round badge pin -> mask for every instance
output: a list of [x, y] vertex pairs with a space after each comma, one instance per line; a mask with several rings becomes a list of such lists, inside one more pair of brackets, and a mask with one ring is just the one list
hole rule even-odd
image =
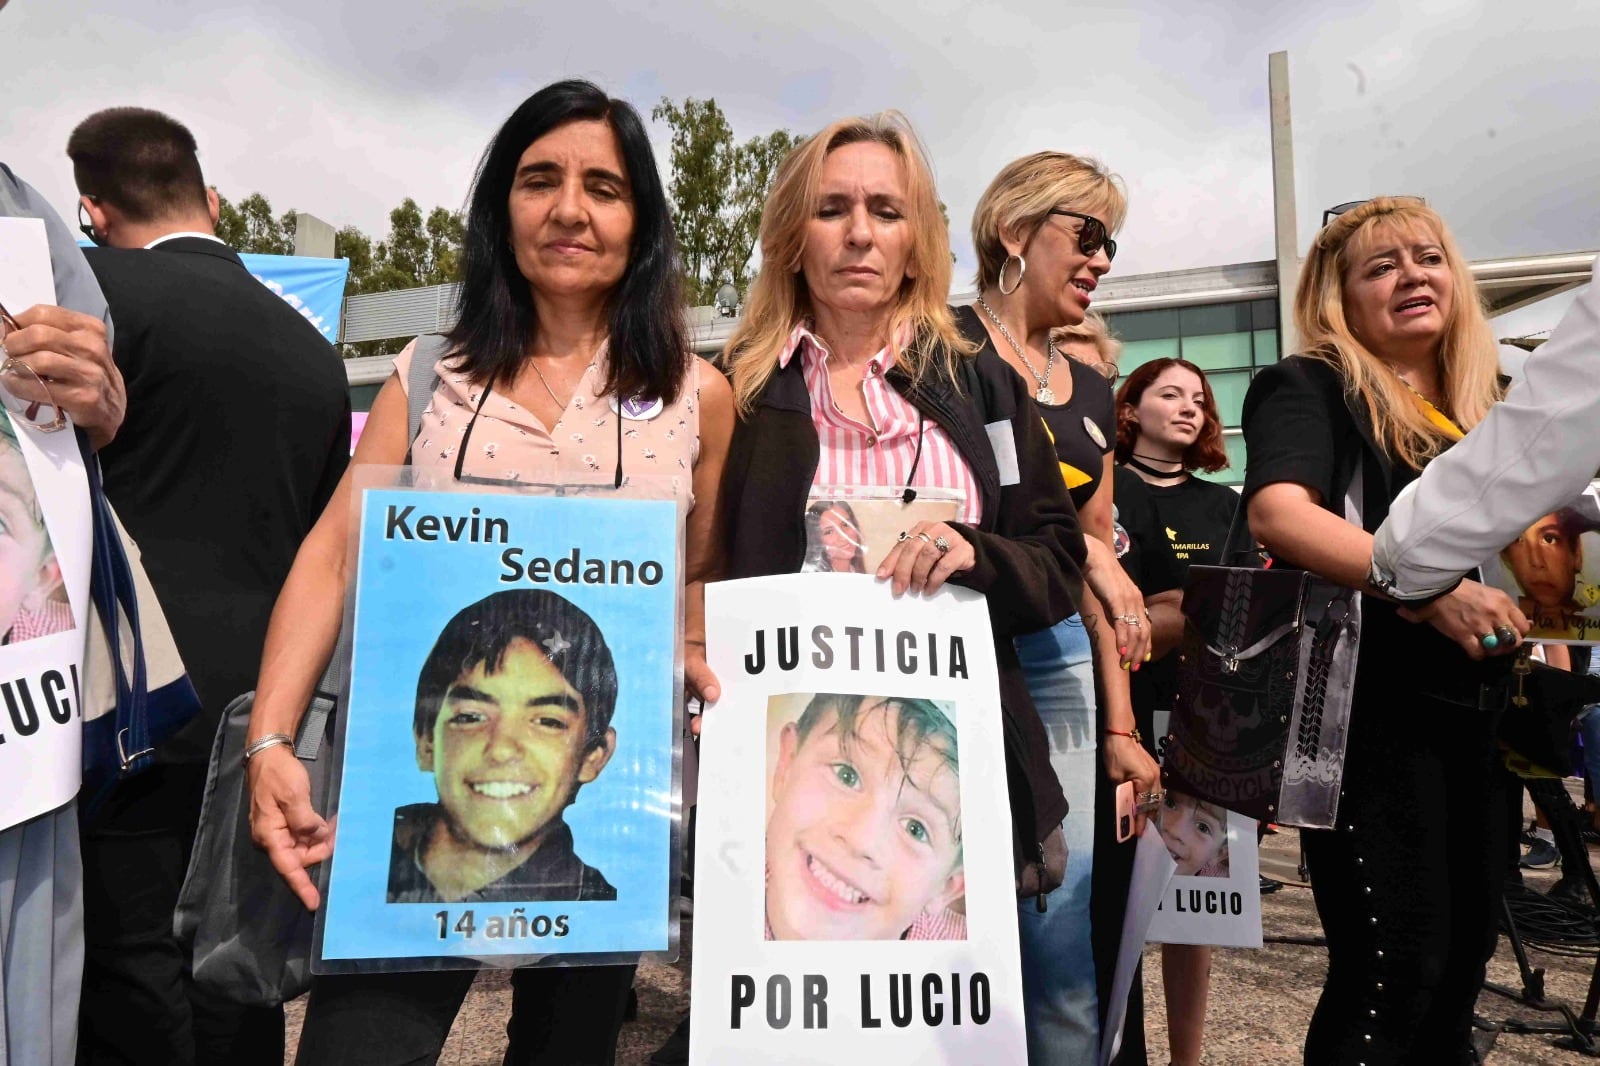
[[1098, 425], [1089, 417], [1085, 416], [1083, 420], [1083, 425], [1086, 433], [1098, 448], [1103, 450], [1107, 448], [1107, 440]]
[[658, 397], [654, 398], [640, 395], [633, 397], [619, 403], [615, 395], [609, 400], [612, 411], [617, 411], [623, 419], [635, 421], [649, 421], [660, 415], [664, 409], [664, 402]]

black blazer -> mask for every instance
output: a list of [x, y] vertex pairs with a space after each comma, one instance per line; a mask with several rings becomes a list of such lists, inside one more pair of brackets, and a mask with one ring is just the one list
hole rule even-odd
[[254, 687], [269, 615], [300, 543], [328, 500], [348, 462], [351, 423], [348, 385], [341, 361], [314, 326], [248, 272], [235, 252], [214, 241], [183, 236], [149, 249], [88, 249], [86, 255], [108, 300], [115, 325], [114, 358], [127, 383], [126, 418], [115, 439], [100, 452], [107, 495], [136, 543], [205, 711], [157, 754], [164, 761], [204, 763], [222, 710], [233, 697]]
[[[899, 367], [891, 369], [886, 380], [928, 418], [944, 429], [972, 470], [979, 485], [982, 509], [980, 526], [953, 524], [975, 547], [976, 566], [951, 581], [987, 594], [998, 662], [1015, 851], [1018, 864], [1039, 860], [1039, 845], [1067, 814], [1067, 803], [1048, 759], [1048, 739], [1025, 682], [1011, 638], [1048, 627], [1076, 612], [1085, 552], [1082, 532], [1042, 424], [1030, 403], [1026, 383], [994, 354], [985, 352], [959, 362], [956, 384], [931, 372], [916, 387]], [[751, 414], [736, 423], [719, 498], [727, 563], [723, 577], [738, 578], [799, 572], [805, 552], [804, 512], [821, 453], [800, 362], [798, 358], [774, 373]], [[1005, 422], [1015, 443], [1019, 480], [1006, 486], [985, 426]]]

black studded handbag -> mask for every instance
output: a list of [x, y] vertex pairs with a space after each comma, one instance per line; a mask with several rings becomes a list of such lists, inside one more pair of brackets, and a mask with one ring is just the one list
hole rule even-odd
[[[1257, 552], [1233, 550], [1242, 528], [1248, 532], [1241, 505], [1224, 556], [1254, 565], [1191, 566], [1182, 600], [1186, 626], [1179, 650], [1177, 686], [1162, 774], [1164, 786], [1263, 821], [1306, 828], [1331, 828], [1335, 823], [1343, 771], [1355, 677], [1361, 614], [1361, 593], [1303, 570], [1266, 568]], [[1359, 469], [1345, 496], [1345, 516], [1359, 527], [1361, 480]]]

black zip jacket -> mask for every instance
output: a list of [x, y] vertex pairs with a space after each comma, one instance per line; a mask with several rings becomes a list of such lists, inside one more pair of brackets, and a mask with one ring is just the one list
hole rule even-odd
[[[976, 564], [950, 581], [986, 594], [995, 638], [1017, 868], [1039, 859], [1039, 845], [1064, 819], [1069, 807], [1049, 762], [1047, 734], [1030, 697], [1011, 638], [1046, 628], [1077, 612], [1085, 550], [1081, 528], [1041, 421], [1032, 408], [1025, 381], [995, 355], [987, 352], [959, 360], [955, 383], [931, 369], [916, 386], [898, 365], [885, 378], [927, 418], [943, 428], [973, 471], [981, 496], [981, 525], [952, 524], [975, 548]], [[774, 373], [749, 416], [740, 418], [734, 431], [719, 500], [723, 521], [727, 579], [799, 572], [805, 553], [804, 513], [821, 453], [799, 357]], [[1017, 480], [1005, 485], [990, 433], [1014, 441]]]

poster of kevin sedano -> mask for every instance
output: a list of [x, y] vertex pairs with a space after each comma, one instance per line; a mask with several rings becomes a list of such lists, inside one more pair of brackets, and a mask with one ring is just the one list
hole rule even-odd
[[858, 1062], [886, 1056], [905, 1062], [1019, 1062], [1026, 1059], [1004, 755], [996, 669], [985, 600], [950, 586], [931, 598], [892, 598], [887, 585], [865, 574], [802, 574], [713, 584], [707, 588], [708, 658], [722, 685], [722, 698], [704, 714], [700, 754], [703, 780], [718, 782], [699, 796], [695, 903], [702, 918], [695, 926], [691, 1062], [703, 1064]]
[[675, 499], [625, 498], [608, 489], [551, 494], [461, 487], [454, 491], [372, 487], [360, 492], [350, 687], [342, 715], [335, 849], [326, 876], [327, 905], [318, 913], [319, 972], [516, 964], [547, 955], [575, 965], [676, 948], [676, 829], [678, 810], [680, 514]]
[[[0, 831], [61, 806], [76, 796], [81, 779], [85, 636], [89, 613], [92, 523], [86, 475], [76, 436], [70, 425], [50, 433], [37, 427], [52, 423], [55, 411], [20, 399], [10, 390], [24, 372], [0, 369]], [[0, 218], [0, 305], [13, 314], [56, 301], [47, 240], [42, 220]], [[0, 323], [0, 340], [9, 327]]]
[[1484, 580], [1511, 595], [1534, 626], [1527, 640], [1548, 643], [1600, 643], [1600, 481], [1593, 482], [1582, 495], [1557, 511], [1538, 517], [1518, 539], [1483, 564]]
[[[1170, 788], [1162, 793], [1161, 806], [1151, 815], [1146, 832], [1157, 832], [1176, 866], [1145, 938], [1150, 942], [1197, 944], [1242, 947], [1262, 947], [1263, 943], [1256, 820]], [[1166, 738], [1170, 711], [1157, 711], [1154, 722], [1156, 736]]]

